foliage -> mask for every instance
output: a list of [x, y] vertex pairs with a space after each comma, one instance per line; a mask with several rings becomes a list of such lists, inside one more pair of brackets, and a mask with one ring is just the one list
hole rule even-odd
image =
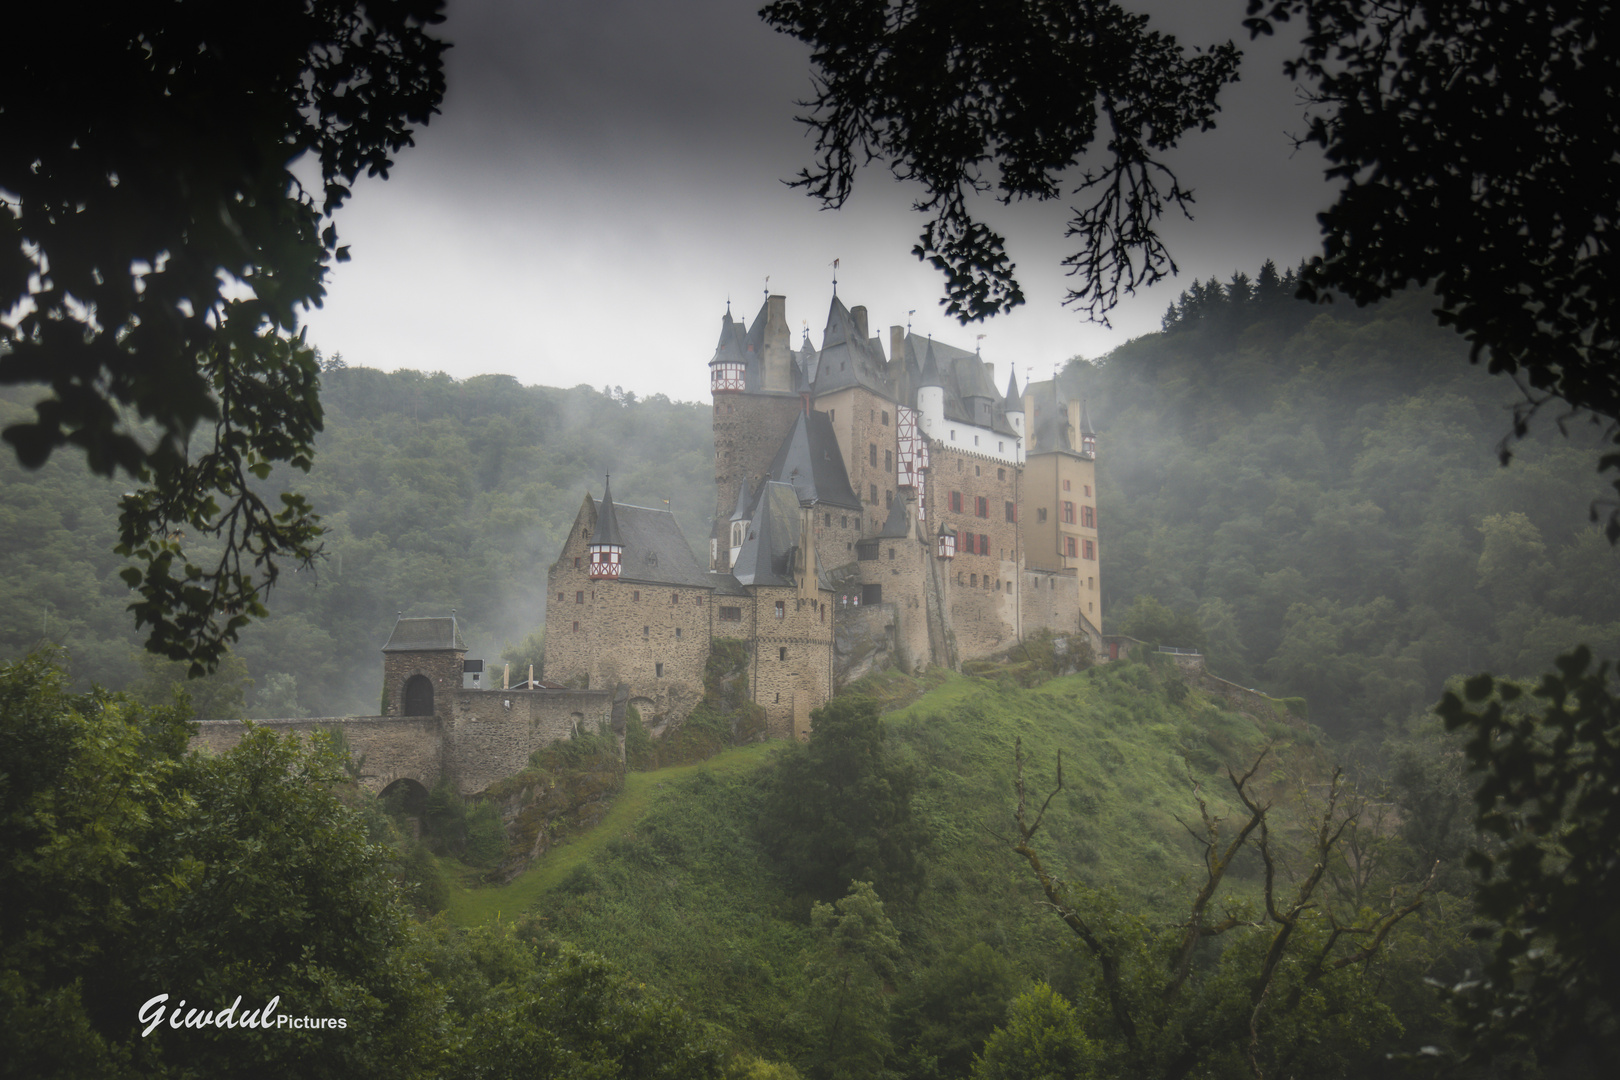
[[[1086, 1070], [1112, 1076], [1179, 1079], [1188, 1076], [1285, 1076], [1343, 1067], [1400, 1029], [1394, 1015], [1380, 1002], [1362, 969], [1377, 958], [1390, 931], [1421, 906], [1432, 879], [1412, 891], [1392, 890], [1380, 909], [1340, 910], [1322, 884], [1360, 810], [1348, 804], [1337, 769], [1329, 785], [1325, 806], [1310, 825], [1302, 872], [1287, 875], [1271, 834], [1270, 803], [1257, 798], [1251, 786], [1267, 755], [1263, 752], [1244, 775], [1226, 774], [1243, 811], [1236, 820], [1223, 819], [1194, 788], [1203, 823], [1187, 828], [1203, 850], [1203, 877], [1185, 918], [1169, 928], [1156, 929], [1103, 890], [1063, 882], [1049, 872], [1031, 842], [1044, 824], [1045, 810], [1064, 787], [1061, 755], [1054, 789], [1038, 808], [1026, 802], [1020, 745], [1014, 850], [1027, 861], [1049, 903], [1092, 960], [1084, 993], [1077, 1001], [1080, 1032], [1050, 1034], [1035, 1025], [1030, 1031], [1034, 1046], [1014, 1049], [1002, 1038], [992, 1060], [1054, 1054], [1081, 1059], [1096, 1055]], [[1254, 843], [1265, 868], [1260, 904], [1221, 898], [1224, 877], [1247, 844]]]
[[1512, 468], [1498, 468], [1492, 454], [1509, 396], [1487, 373], [1467, 368], [1462, 342], [1432, 323], [1432, 301], [1414, 292], [1374, 307], [1316, 309], [1293, 300], [1254, 310], [1228, 330], [1219, 319], [1131, 342], [1098, 363], [1071, 363], [1063, 374], [1065, 392], [1089, 397], [1091, 415], [1105, 421], [1099, 458], [1099, 519], [1105, 527], [1104, 628], [1112, 633], [1129, 607], [1146, 595], [1172, 611], [1196, 612], [1210, 672], [1241, 685], [1308, 699], [1311, 719], [1342, 739], [1362, 735], [1374, 750], [1385, 728], [1429, 708], [1454, 674], [1490, 668], [1507, 677], [1530, 677], [1583, 640], [1602, 652], [1620, 650], [1620, 620], [1604, 597], [1620, 594], [1620, 567], [1598, 529], [1587, 524], [1589, 505], [1604, 489], [1591, 469], [1595, 432], [1538, 432], [1520, 443]]
[[[75, 696], [53, 658], [37, 654], [0, 667], [0, 748], [8, 765], [0, 780], [0, 1056], [8, 1073], [33, 1076], [566, 1077], [719, 1077], [722, 1060], [712, 1037], [679, 1008], [646, 992], [600, 959], [543, 941], [535, 927], [496, 926], [468, 933], [410, 924], [396, 879], [417, 877], [422, 848], [401, 859], [367, 832], [389, 832], [385, 817], [345, 788], [340, 759], [324, 737], [309, 745], [254, 727], [234, 749], [215, 757], [185, 752], [190, 729], [178, 704], [152, 710], [100, 688]], [[253, 1030], [163, 1024], [144, 1036], [136, 1012], [159, 993], [164, 1007], [212, 1016], [238, 999], [237, 1020], [277, 999], [284, 1016], [344, 1018], [345, 1029]], [[344, 792], [368, 811], [356, 814], [337, 796]]]
[[808, 992], [803, 1005], [811, 1042], [803, 1070], [815, 1080], [852, 1080], [885, 1075], [884, 1064], [893, 1051], [888, 1032], [889, 992], [898, 975], [897, 965], [902, 952], [897, 933], [884, 912], [883, 904], [869, 882], [851, 881], [847, 894], [834, 905], [815, 903], [810, 920], [817, 939], [807, 960]]
[[1484, 1058], [1506, 1049], [1529, 1047], [1541, 1061], [1589, 1068], [1620, 1053], [1620, 931], [1609, 899], [1620, 885], [1614, 838], [1620, 834], [1620, 700], [1609, 663], [1595, 664], [1585, 647], [1559, 658], [1556, 671], [1544, 675], [1529, 696], [1516, 684], [1483, 674], [1467, 681], [1462, 695], [1448, 692], [1437, 709], [1449, 730], [1467, 733], [1466, 754], [1473, 769], [1482, 775], [1475, 796], [1476, 824], [1495, 844], [1470, 853], [1467, 863], [1477, 876], [1474, 905], [1493, 948], [1481, 979], [1460, 985], [1452, 992], [1474, 1040], [1469, 1056]]
[[[386, 850], [367, 843], [357, 820], [327, 790], [341, 775], [324, 752], [254, 729], [233, 751], [218, 757], [181, 756], [187, 731], [177, 707], [149, 713], [127, 698], [97, 690], [76, 697], [65, 692], [62, 671], [42, 656], [0, 668], [0, 711], [8, 762], [4, 791], [0, 1004], [8, 1063], [29, 1075], [113, 1073], [125, 1068], [229, 1076], [269, 1071], [313, 1076], [379, 1073], [376, 1057], [401, 1051], [420, 1023], [418, 993], [395, 951], [405, 933]], [[144, 1040], [133, 1018], [141, 1003], [163, 992], [213, 1010], [241, 995], [246, 1009], [258, 1009], [278, 994], [295, 1015], [346, 1016], [354, 1035], [331, 1040], [309, 1031], [261, 1041], [245, 1054], [241, 1031], [163, 1029]]]
[[1016, 996], [1020, 980], [1011, 960], [983, 941], [976, 941], [962, 949], [949, 952], [936, 963], [916, 973], [894, 1005], [895, 1043], [909, 1055], [903, 1071], [910, 1075], [924, 1077], [967, 1076], [976, 1053], [1008, 1015], [1008, 1001]]
[[[544, 620], [546, 567], [555, 559], [585, 490], [600, 487], [602, 472], [612, 470], [616, 496], [649, 506], [668, 496], [687, 537], [706, 537], [712, 500], [710, 410], [653, 396], [630, 403], [589, 388], [524, 387], [511, 378], [486, 376], [457, 381], [441, 375], [347, 367], [323, 373], [321, 393], [326, 420], [313, 466], [297, 487], [323, 512], [323, 557], [313, 569], [286, 573], [266, 602], [270, 615], [245, 628], [233, 649], [259, 687], [275, 672], [296, 674], [299, 704], [315, 715], [374, 715], [377, 711], [378, 651], [396, 615], [444, 615], [456, 608], [471, 657], [485, 657], [499, 679], [503, 642], [523, 642]], [[17, 657], [43, 639], [70, 647], [79, 689], [92, 679], [121, 688], [139, 673], [132, 657], [140, 646], [127, 617], [128, 587], [118, 577], [116, 506], [125, 487], [73, 468], [60, 454], [35, 472], [0, 454], [0, 607], [17, 615], [0, 627], [0, 656]], [[0, 426], [24, 418], [38, 390], [0, 387]], [[277, 475], [258, 486], [273, 501], [283, 489]], [[531, 657], [514, 662], [514, 673], [525, 674]]]
[[[36, 44], [0, 75], [0, 308], [17, 313], [0, 323], [0, 382], [45, 384], [32, 419], [11, 423], [2, 434], [24, 466], [35, 469], [64, 446], [84, 451], [91, 472], [109, 477], [117, 469], [144, 485], [121, 502], [119, 553], [133, 561], [123, 575], [139, 595], [131, 607], [152, 651], [211, 670], [251, 618], [264, 615], [263, 594], [278, 578], [280, 558], [308, 566], [317, 552], [319, 525], [308, 501], [290, 492], [268, 500], [253, 486], [279, 462], [307, 472], [321, 420], [316, 357], [295, 331], [299, 307], [320, 303], [331, 262], [348, 258], [330, 221], [361, 172], [382, 177], [443, 97], [442, 43], [425, 32], [442, 18], [438, 0], [363, 5], [352, 0], [299, 1], [264, 11], [219, 10], [204, 19], [131, 4], [106, 8], [89, 20], [76, 11], [45, 7], [16, 16], [13, 33]], [[291, 166], [307, 154], [319, 170], [320, 196], [305, 189]], [[86, 91], [112, 83], [115, 95]]]
[[[1325, 248], [1302, 277], [1307, 294], [1336, 290], [1364, 304], [1410, 286], [1434, 284], [1440, 321], [1464, 335], [1493, 372], [1522, 373], [1526, 394], [1516, 416], [1515, 434], [1523, 435], [1528, 417], [1554, 397], [1612, 421], [1620, 418], [1620, 348], [1612, 264], [1593, 255], [1606, 248], [1620, 192], [1611, 167], [1620, 145], [1610, 109], [1592, 109], [1592, 101], [1612, 101], [1617, 90], [1610, 5], [1589, 0], [1556, 0], [1529, 11], [1511, 0], [1249, 0], [1250, 32], [1271, 32], [1273, 23], [1299, 17], [1304, 23], [1300, 49], [1284, 70], [1305, 87], [1308, 129], [1302, 141], [1320, 144], [1329, 162], [1327, 179], [1338, 186], [1335, 204], [1321, 216]], [[1607, 523], [1610, 542], [1620, 540], [1619, 508]], [[1609, 454], [1604, 468], [1620, 469], [1620, 455]]]
[[149, 652], [138, 652], [133, 655], [141, 676], [128, 685], [128, 692], [135, 700], [149, 706], [162, 706], [174, 699], [182, 702], [190, 717], [208, 720], [244, 718], [246, 711], [246, 693], [254, 684], [248, 676], [245, 663], [233, 653], [224, 654], [212, 672], [199, 678], [191, 678], [189, 662], [165, 660]]
[[873, 702], [843, 695], [812, 712], [812, 736], [809, 744], [793, 746], [778, 759], [760, 823], [761, 837], [795, 887], [822, 900], [840, 896], [852, 881], [867, 879], [876, 884], [881, 894], [903, 903], [913, 900], [923, 884], [922, 854], [929, 843], [928, 829], [911, 812], [917, 781], [915, 770], [902, 763], [886, 746], [886, 735]]
[[1118, 632], [1153, 645], [1164, 645], [1197, 650], [1203, 646], [1205, 636], [1195, 613], [1187, 611], [1173, 612], [1150, 594], [1138, 597], [1118, 620]]
[[1075, 1077], [1092, 1074], [1103, 1056], [1100, 1048], [1088, 1038], [1073, 1005], [1042, 981], [1015, 999], [1008, 1011], [1006, 1024], [990, 1034], [974, 1064], [973, 1080], [1023, 1080], [1028, 1077]]
[[[1064, 262], [1079, 282], [1067, 299], [1101, 322], [1120, 295], [1176, 270], [1155, 226], [1171, 209], [1185, 213], [1192, 199], [1163, 159], [1187, 131], [1213, 128], [1217, 91], [1236, 79], [1240, 55], [1230, 42], [1187, 53], [1173, 37], [1147, 29], [1148, 19], [1105, 0], [1076, 4], [974, 3], [892, 4], [875, 0], [776, 0], [760, 12], [770, 25], [811, 45], [817, 92], [802, 120], [816, 135], [816, 162], [793, 182], [827, 206], [841, 207], [851, 193], [856, 169], [877, 159], [886, 162], [898, 179], [916, 181], [924, 189], [914, 208], [932, 216], [913, 252], [946, 275], [946, 311], [966, 322], [1010, 310], [1024, 301], [1001, 237], [975, 218], [971, 198], [994, 190], [999, 202], [1064, 196], [1066, 181], [1091, 201], [1076, 211], [1067, 235], [1081, 237], [1081, 250]], [[1073, 177], [1078, 162], [1101, 138], [1105, 155], [1100, 167]]]

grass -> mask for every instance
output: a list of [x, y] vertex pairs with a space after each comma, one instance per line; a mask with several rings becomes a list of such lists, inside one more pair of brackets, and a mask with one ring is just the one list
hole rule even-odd
[[446, 917], [455, 925], [475, 926], [528, 911], [578, 868], [603, 854], [609, 844], [627, 832], [651, 810], [664, 787], [702, 772], [721, 777], [757, 770], [776, 748], [767, 743], [726, 750], [708, 761], [649, 772], [627, 774], [625, 785], [599, 826], [568, 839], [551, 850], [520, 876], [504, 886], [475, 886], [479, 871], [464, 872], [451, 888]]
[[[933, 830], [926, 888], [914, 908], [889, 907], [906, 948], [905, 972], [919, 972], [954, 952], [983, 941], [1011, 961], [1022, 976], [1063, 983], [1077, 961], [1066, 931], [1047, 910], [1027, 866], [1009, 849], [1015, 786], [1014, 746], [1022, 740], [1030, 793], [1050, 791], [1060, 748], [1065, 782], [1036, 843], [1048, 865], [1063, 876], [1113, 888], [1122, 903], [1156, 918], [1175, 919], [1197, 884], [1198, 852], [1178, 819], [1199, 820], [1188, 772], [1216, 814], [1237, 815], [1223, 769], [1246, 768], [1269, 742], [1274, 756], [1259, 778], [1267, 796], [1286, 804], [1288, 792], [1322, 776], [1321, 756], [1296, 728], [1258, 725], [1184, 684], [1174, 671], [1151, 661], [1114, 663], [1024, 688], [1007, 672], [978, 677], [933, 673], [918, 680], [888, 672], [859, 688], [891, 706], [884, 719], [892, 750], [918, 770], [914, 810]], [[805, 993], [803, 955], [811, 940], [808, 898], [793, 895], [763, 850], [753, 829], [770, 775], [762, 769], [783, 744], [729, 750], [704, 763], [629, 775], [624, 791], [596, 829], [570, 838], [509, 886], [454, 889], [448, 917], [464, 926], [532, 912], [558, 937], [599, 953], [735, 1034], [740, 1046], [781, 1059], [792, 1058], [797, 1035], [793, 1017]], [[1234, 891], [1253, 892], [1260, 868], [1235, 866]]]

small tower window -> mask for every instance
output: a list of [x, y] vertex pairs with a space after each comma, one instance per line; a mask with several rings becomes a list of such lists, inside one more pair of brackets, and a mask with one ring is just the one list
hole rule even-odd
[[783, 646], [779, 648], [779, 661], [787, 661], [787, 647]]
[[998, 481], [1005, 481], [1006, 477], [1006, 472], [1004, 468], [998, 468], [997, 474]]
[[780, 600], [775, 602], [774, 609], [776, 619], [785, 619], [785, 601]]
[[655, 662], [655, 678], [662, 678], [664, 674], [664, 664], [661, 662]]
[[682, 638], [683, 634], [683, 628], [676, 628], [675, 633], [675, 637], [678, 639]]
[[640, 598], [639, 590], [633, 590], [632, 599], [633, 597], [633, 602], [639, 602]]
[[583, 590], [576, 591], [576, 604], [584, 604], [584, 594]]

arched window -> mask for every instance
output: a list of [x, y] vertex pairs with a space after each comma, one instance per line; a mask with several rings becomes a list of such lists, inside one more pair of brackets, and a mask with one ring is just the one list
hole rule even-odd
[[410, 677], [404, 684], [404, 716], [434, 716], [434, 702], [433, 687], [430, 679], [424, 675], [418, 674]]

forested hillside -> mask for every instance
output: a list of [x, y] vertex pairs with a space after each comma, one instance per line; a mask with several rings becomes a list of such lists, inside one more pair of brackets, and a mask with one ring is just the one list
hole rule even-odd
[[1413, 293], [1371, 309], [1300, 303], [1270, 265], [1257, 278], [1195, 284], [1165, 316], [1165, 332], [1135, 340], [1099, 361], [1068, 365], [1065, 386], [1090, 397], [1090, 413], [1102, 433], [1099, 472], [1105, 627], [1206, 648], [1212, 671], [1245, 685], [1309, 699], [1313, 719], [1337, 735], [1374, 734], [1385, 719], [1404, 719], [1431, 706], [1449, 675], [1489, 669], [1501, 675], [1528, 676], [1545, 669], [1556, 654], [1584, 641], [1604, 656], [1620, 651], [1620, 561], [1589, 519], [1590, 505], [1605, 491], [1596, 473], [1598, 430], [1575, 422], [1565, 437], [1548, 417], [1512, 448], [1511, 465], [1499, 466], [1497, 446], [1512, 427], [1513, 384], [1468, 363], [1465, 343], [1434, 323], [1426, 297]]
[[[616, 496], [629, 503], [672, 508], [694, 545], [706, 537], [711, 509], [711, 448], [707, 407], [610, 389], [525, 387], [508, 376], [483, 376], [457, 382], [444, 375], [348, 368], [329, 362], [322, 378], [326, 422], [312, 473], [270, 478], [309, 495], [323, 517], [325, 557], [313, 572], [287, 574], [269, 598], [271, 617], [245, 631], [225, 680], [254, 679], [244, 701], [250, 715], [373, 713], [377, 707], [379, 653], [397, 611], [421, 616], [457, 610], [471, 654], [491, 659], [543, 625], [546, 573], [587, 489], [600, 495], [604, 472], [613, 473]], [[60, 455], [39, 472], [25, 472], [8, 453], [0, 457], [0, 611], [0, 655], [17, 656], [44, 638], [69, 646], [75, 677], [118, 688], [152, 674], [140, 660], [124, 583], [117, 577], [116, 502], [127, 483], [91, 478], [70, 455]], [[27, 391], [8, 390], [0, 400], [0, 427], [22, 414]], [[230, 689], [209, 698], [229, 701]]]
[[[1257, 278], [1195, 284], [1165, 316], [1165, 332], [1135, 340], [1098, 362], [1071, 361], [1062, 375], [1070, 393], [1086, 393], [1103, 439], [1099, 463], [1105, 628], [1206, 649], [1216, 674], [1283, 696], [1306, 696], [1315, 720], [1344, 737], [1427, 709], [1449, 675], [1486, 669], [1527, 676], [1579, 641], [1611, 655], [1620, 647], [1620, 564], [1587, 516], [1602, 488], [1594, 470], [1596, 433], [1577, 423], [1568, 438], [1544, 421], [1501, 468], [1496, 445], [1511, 428], [1512, 384], [1467, 363], [1464, 344], [1435, 325], [1421, 295], [1367, 309], [1302, 304], [1269, 265]], [[396, 614], [459, 613], [472, 654], [495, 661], [508, 646], [520, 664], [539, 651], [547, 569], [584, 494], [613, 472], [616, 495], [633, 504], [671, 506], [695, 548], [708, 533], [712, 475], [708, 408], [609, 389], [525, 387], [506, 375], [455, 381], [444, 375], [348, 368], [334, 362], [323, 375], [326, 422], [312, 474], [271, 478], [308, 493], [325, 519], [325, 558], [312, 573], [289, 574], [270, 598], [271, 618], [245, 631], [234, 666], [196, 695], [228, 713], [245, 677], [254, 680], [241, 705], [252, 716], [375, 711], [379, 648]], [[159, 689], [173, 673], [140, 658], [113, 547], [119, 482], [96, 481], [65, 457], [29, 474], [4, 455], [0, 473], [0, 653], [15, 657], [43, 638], [68, 645], [77, 678]], [[0, 395], [0, 426], [22, 413], [26, 390]]]

